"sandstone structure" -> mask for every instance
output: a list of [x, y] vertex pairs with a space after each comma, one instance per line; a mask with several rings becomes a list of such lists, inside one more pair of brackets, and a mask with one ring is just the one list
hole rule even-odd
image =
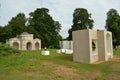
[[93, 63], [97, 61], [106, 61], [113, 57], [113, 53], [112, 40], [112, 33], [108, 31], [99, 30], [101, 31], [99, 31], [87, 29], [88, 30], [83, 30], [73, 31], [73, 52], [74, 52], [73, 56], [73, 60], [77, 62], [89, 63]]
[[23, 50], [37, 50], [41, 49], [41, 40], [36, 38], [36, 39], [33, 38], [33, 34], [30, 34], [26, 32], [23, 32], [22, 34], [15, 36], [17, 37], [11, 38], [5, 42], [11, 46], [15, 47], [16, 49]]

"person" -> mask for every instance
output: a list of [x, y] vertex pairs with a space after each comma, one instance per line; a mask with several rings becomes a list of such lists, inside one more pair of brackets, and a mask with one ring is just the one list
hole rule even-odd
[[46, 51], [46, 47], [45, 46], [44, 51]]

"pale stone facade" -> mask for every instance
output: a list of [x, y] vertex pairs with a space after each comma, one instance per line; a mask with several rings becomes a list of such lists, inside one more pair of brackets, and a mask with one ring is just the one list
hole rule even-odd
[[87, 29], [89, 30], [85, 30], [73, 31], [73, 52], [74, 52], [73, 56], [73, 60], [77, 62], [92, 63], [96, 62], [97, 61], [106, 61], [111, 58], [113, 57], [113, 53], [112, 42], [112, 33], [108, 31], [99, 30], [101, 31], [99, 31], [93, 30]]
[[59, 43], [60, 47], [60, 50], [57, 50], [57, 53], [59, 53], [72, 54], [73, 52], [73, 41], [69, 41], [65, 40], [64, 41], [60, 41]]
[[33, 34], [30, 34], [26, 32], [23, 32], [22, 34], [15, 36], [17, 37], [11, 38], [5, 42], [8, 44], [11, 46], [12, 46], [20, 50], [37, 50], [41, 49], [41, 40], [36, 38], [37, 39], [33, 39]]
[[69, 41], [65, 40], [64, 41], [60, 41], [59, 44], [61, 49], [69, 49], [73, 50], [73, 41]]

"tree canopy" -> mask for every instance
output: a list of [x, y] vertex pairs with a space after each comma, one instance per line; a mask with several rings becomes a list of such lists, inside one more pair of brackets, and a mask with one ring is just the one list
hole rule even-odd
[[105, 27], [107, 30], [112, 32], [113, 44], [114, 48], [118, 46], [119, 44], [120, 46], [120, 16], [117, 11], [118, 10], [112, 9], [111, 9], [107, 12], [107, 16], [106, 25]]
[[88, 13], [87, 9], [81, 8], [77, 8], [74, 10], [73, 17], [73, 25], [71, 26], [71, 30], [70, 28], [68, 32], [69, 34], [68, 39], [71, 40], [72, 40], [72, 31], [86, 29], [92, 29], [93, 27], [93, 22], [94, 22], [92, 18], [91, 20], [91, 14]]
[[36, 36], [39, 37], [42, 41], [42, 47], [46, 47], [57, 48], [59, 47], [59, 42], [62, 38], [59, 34], [59, 32], [61, 28], [61, 24], [57, 21], [53, 20], [54, 19], [50, 16], [49, 11], [47, 8], [39, 8], [35, 10], [35, 11], [30, 13], [29, 24], [28, 26], [32, 26], [39, 35], [40, 36]]
[[27, 19], [24, 14], [25, 13], [18, 13], [15, 17], [11, 17], [13, 18], [8, 22], [8, 24], [2, 27], [1, 26], [0, 32], [1, 32], [0, 36], [0, 40], [1, 42], [5, 42], [7, 38], [8, 39], [14, 37], [19, 34], [25, 31], [26, 29], [26, 24], [25, 26]]

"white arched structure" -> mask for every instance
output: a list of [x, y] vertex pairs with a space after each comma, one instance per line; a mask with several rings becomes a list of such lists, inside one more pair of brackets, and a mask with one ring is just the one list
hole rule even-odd
[[26, 47], [27, 50], [32, 50], [32, 43], [31, 42], [27, 42]]
[[37, 50], [41, 49], [41, 40], [36, 38], [37, 39], [33, 39], [33, 34], [30, 34], [26, 32], [21, 33], [23, 34], [18, 35], [14, 38], [12, 38], [6, 41], [8, 42], [5, 42], [11, 46], [15, 47], [16, 49], [23, 50]]
[[19, 49], [19, 45], [21, 45], [17, 42], [13, 42], [13, 46], [14, 48]]
[[35, 44], [35, 49], [38, 50], [39, 50], [39, 45], [40, 45], [37, 41]]

